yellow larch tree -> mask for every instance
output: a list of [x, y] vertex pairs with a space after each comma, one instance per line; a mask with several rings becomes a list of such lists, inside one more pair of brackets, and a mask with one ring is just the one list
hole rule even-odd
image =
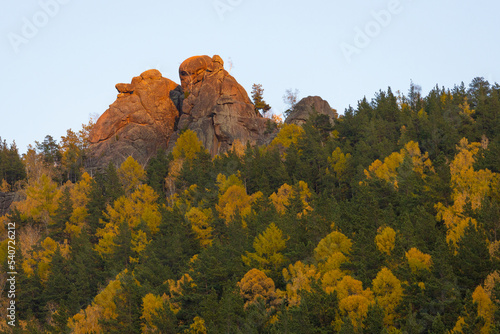
[[[233, 141], [231, 145], [230, 152], [233, 152], [238, 158], [242, 158], [245, 154], [245, 152], [246, 146], [238, 139], [237, 139]], [[227, 153], [226, 154], [227, 156]]]
[[25, 257], [24, 257], [22, 265], [24, 271], [28, 277], [32, 276], [37, 269], [38, 274], [42, 282], [46, 282], [49, 277], [50, 273], [52, 257], [59, 248], [62, 256], [68, 258], [70, 252], [70, 248], [67, 242], [59, 244], [51, 238], [47, 237], [41, 242], [39, 251], [33, 251], [31, 255], [29, 254]]
[[376, 245], [380, 252], [384, 253], [389, 256], [390, 256], [391, 253], [395, 246], [395, 241], [396, 233], [392, 228], [388, 227], [382, 227], [378, 229], [378, 232], [375, 238], [375, 241]]
[[300, 296], [299, 292], [302, 290], [311, 291], [311, 283], [315, 280], [319, 279], [319, 274], [316, 267], [313, 265], [307, 265], [299, 261], [294, 264], [290, 264], [288, 267], [283, 269], [283, 274], [284, 280], [287, 282], [286, 286], [286, 290], [285, 294], [288, 301], [289, 306], [295, 306], [300, 304]]
[[339, 252], [345, 255], [349, 254], [352, 246], [352, 241], [343, 234], [337, 231], [333, 231], [320, 241], [317, 246], [314, 250], [315, 257], [318, 262], [323, 261], [327, 261], [329, 257], [330, 257], [336, 253]]
[[414, 274], [420, 270], [430, 270], [431, 265], [432, 267], [432, 262], [431, 255], [427, 254], [424, 253], [417, 249], [418, 248], [413, 247], [407, 252], [405, 254], [406, 257], [411, 270]]
[[274, 281], [263, 272], [257, 269], [253, 268], [244, 275], [244, 276], [237, 284], [240, 289], [240, 294], [245, 300], [245, 308], [252, 304], [256, 303], [260, 300], [264, 301], [268, 309], [277, 305], [282, 301], [276, 291]]
[[298, 140], [304, 135], [305, 131], [299, 126], [295, 124], [283, 124], [280, 130], [277, 135], [273, 140], [270, 145], [270, 147], [274, 147], [280, 145], [285, 148], [289, 148], [292, 143], [297, 145]]
[[153, 319], [159, 315], [158, 313], [162, 308], [167, 297], [165, 294], [162, 296], [157, 296], [151, 293], [147, 293], [142, 299], [142, 313], [141, 318], [146, 322], [141, 325], [143, 333], [155, 332], [159, 329], [153, 324]]
[[352, 241], [339, 231], [333, 231], [320, 241], [314, 251], [314, 255], [317, 262], [319, 271], [322, 275], [321, 281], [324, 291], [331, 294], [336, 288], [338, 283], [347, 273], [343, 270], [341, 270], [341, 265], [348, 261], [347, 255], [349, 254], [352, 246]]
[[475, 290], [472, 295], [473, 302], [477, 304], [478, 309], [478, 316], [483, 318], [485, 322], [483, 327], [482, 327], [480, 332], [483, 334], [487, 334], [490, 333], [491, 326], [494, 324], [494, 316], [496, 309], [495, 305], [488, 294], [480, 284]]
[[475, 110], [470, 108], [470, 106], [468, 102], [468, 98], [466, 97], [464, 97], [464, 101], [460, 104], [459, 105], [459, 114], [463, 116], [469, 121], [472, 122], [474, 122], [473, 115], [475, 112]]
[[138, 253], [142, 250], [149, 241], [146, 237], [145, 231], [140, 230], [141, 221], [145, 223], [151, 233], [154, 234], [158, 232], [161, 219], [158, 206], [156, 202], [158, 196], [150, 186], [146, 185], [141, 185], [129, 196], [123, 196], [117, 199], [112, 206], [108, 205], [105, 216], [109, 221], [104, 228], [98, 229], [96, 234], [99, 238], [99, 242], [96, 249], [101, 255], [113, 253], [116, 246], [113, 239], [118, 235], [120, 224], [127, 223], [132, 233], [132, 242], [134, 246], [134, 250]]
[[124, 189], [126, 194], [130, 194], [136, 190], [142, 183], [145, 177], [145, 172], [143, 167], [130, 155], [121, 165], [117, 172], [120, 182]]
[[242, 260], [246, 265], [251, 266], [257, 263], [258, 268], [267, 274], [271, 270], [277, 270], [285, 261], [284, 255], [280, 252], [286, 248], [286, 240], [283, 236], [282, 231], [272, 222], [265, 231], [255, 238], [253, 245], [255, 251], [254, 253], [246, 252], [246, 256], [242, 254]]
[[81, 310], [68, 321], [68, 327], [71, 329], [72, 333], [78, 334], [89, 333], [101, 333], [102, 329], [100, 325], [100, 320], [107, 320], [116, 319], [118, 315], [116, 311], [117, 306], [115, 303], [115, 297], [119, 295], [122, 288], [120, 278], [127, 273], [127, 269], [124, 271], [117, 275], [115, 280], [110, 281], [106, 287], [95, 297], [91, 304], [84, 309]]
[[[497, 269], [495, 271], [489, 274], [486, 278], [484, 282], [484, 289], [489, 296], [492, 297], [492, 293], [495, 287], [495, 285], [500, 283], [500, 273]], [[500, 300], [495, 300], [495, 302], [500, 302]]]
[[289, 204], [289, 200], [291, 195], [292, 195], [292, 187], [289, 185], [285, 183], [278, 190], [278, 191], [271, 194], [269, 198], [270, 198], [278, 213], [283, 214], [286, 212], [286, 209]]
[[328, 156], [328, 161], [331, 167], [337, 178], [340, 178], [344, 173], [347, 168], [349, 161], [351, 158], [351, 154], [347, 153], [348, 154], [344, 154], [340, 148], [341, 147], [337, 147], [332, 153], [332, 154], [329, 158]]
[[170, 162], [168, 175], [165, 179], [165, 185], [167, 190], [168, 198], [174, 195], [176, 191], [175, 185], [175, 181], [179, 175], [185, 161], [194, 159], [197, 154], [205, 150], [202, 143], [198, 138], [194, 131], [187, 129], [178, 137], [172, 152], [174, 159]]
[[202, 151], [204, 148], [202, 142], [198, 138], [195, 132], [188, 129], [182, 133], [177, 140], [173, 149], [172, 153], [175, 159], [194, 159], [197, 153]]
[[409, 141], [411, 142], [406, 143], [403, 149], [398, 152], [393, 152], [392, 154], [385, 158], [383, 162], [378, 159], [371, 164], [368, 169], [364, 171], [365, 174], [368, 179], [373, 178], [377, 178], [382, 179], [392, 184], [396, 188], [398, 188], [397, 177], [397, 169], [402, 163], [406, 157], [410, 157], [412, 162], [412, 167], [413, 171], [419, 174], [423, 179], [425, 176], [425, 171], [434, 171], [432, 163], [428, 157], [428, 153], [422, 154], [417, 142]]
[[219, 190], [219, 195], [221, 195], [225, 193], [228, 189], [230, 187], [234, 185], [244, 188], [244, 183], [242, 182], [240, 173], [238, 172], [237, 174], [233, 174], [228, 177], [226, 175], [222, 174], [218, 174], [217, 178], [216, 179], [216, 184]]
[[0, 186], [0, 192], [9, 192], [11, 191], [11, 187], [9, 183], [4, 179], [1, 179]]
[[362, 322], [368, 311], [369, 306], [374, 302], [373, 292], [369, 288], [363, 289], [361, 281], [355, 279], [348, 275], [343, 277], [341, 281], [338, 284], [336, 289], [339, 302], [339, 307], [342, 313], [349, 316], [355, 329], [362, 327]]
[[481, 146], [480, 143], [469, 143], [466, 138], [462, 138], [457, 148], [458, 152], [454, 159], [450, 164], [452, 195], [453, 204], [449, 207], [439, 202], [436, 206], [437, 212], [437, 219], [443, 220], [447, 229], [447, 242], [455, 246], [463, 235], [466, 228], [471, 224], [477, 226], [477, 221], [465, 214], [465, 209], [468, 204], [474, 212], [481, 207], [481, 202], [485, 196], [489, 194], [491, 184], [496, 175], [487, 169], [483, 170], [475, 171], [473, 166], [475, 162], [475, 157], [478, 153]]
[[205, 209], [201, 209], [196, 207], [191, 207], [187, 213], [185, 214], [185, 218], [191, 223], [191, 227], [202, 247], [206, 247], [212, 245], [212, 235], [213, 227], [211, 226], [212, 216], [212, 212], [209, 208]]
[[297, 185], [293, 187], [285, 183], [277, 191], [270, 195], [270, 199], [278, 212], [278, 213], [283, 214], [285, 213], [287, 208], [290, 204], [290, 199], [295, 196], [299, 196], [303, 207], [302, 211], [297, 214], [299, 218], [314, 210], [309, 203], [311, 199], [312, 194], [306, 182], [300, 180]]
[[403, 291], [400, 280], [388, 269], [383, 267], [372, 283], [372, 288], [379, 305], [383, 307], [385, 311], [384, 324], [387, 326], [392, 326], [397, 314], [396, 309], [403, 297]]
[[14, 207], [20, 211], [21, 215], [24, 219], [31, 218], [48, 226], [52, 221], [51, 216], [53, 216], [58, 207], [59, 192], [56, 183], [50, 179], [47, 175], [43, 174], [37, 179], [30, 180], [26, 189], [26, 199], [22, 201], [14, 203]]
[[168, 295], [165, 295], [164, 307], [168, 306], [173, 313], [176, 314], [181, 310], [181, 306], [179, 302], [173, 302], [173, 299], [183, 295], [184, 291], [184, 287], [188, 286], [192, 288], [197, 287], [192, 278], [188, 273], [184, 273], [179, 280], [168, 279], [166, 283], [168, 286], [169, 292], [168, 290]]
[[248, 195], [244, 187], [240, 185], [241, 181], [238, 178], [234, 179], [240, 182], [232, 181], [237, 183], [228, 186], [226, 190], [222, 192], [222, 190], [229, 184], [227, 184], [231, 177], [226, 180], [221, 178], [220, 184], [218, 176], [219, 190], [219, 200], [216, 209], [219, 214], [224, 220], [227, 225], [232, 221], [233, 221], [237, 214], [242, 218], [242, 226], [246, 227], [245, 217], [251, 213], [251, 207], [254, 202], [263, 195], [260, 191], [252, 195]]
[[196, 316], [191, 324], [189, 328], [183, 331], [183, 334], [207, 334], [208, 332], [205, 324], [205, 320], [202, 318], [198, 316]]
[[86, 207], [89, 201], [89, 197], [92, 181], [92, 179], [89, 174], [85, 172], [82, 176], [80, 181], [75, 184], [70, 190], [73, 211], [70, 218], [70, 221], [66, 223], [66, 227], [65, 232], [71, 235], [75, 236], [79, 234], [86, 223], [86, 219], [88, 215], [87, 209]]

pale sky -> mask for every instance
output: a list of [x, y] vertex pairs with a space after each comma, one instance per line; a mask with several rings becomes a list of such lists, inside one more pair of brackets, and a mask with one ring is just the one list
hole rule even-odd
[[334, 1], [258, 0], [113, 1], [79, 0], [4, 0], [0, 18], [0, 58], [2, 79], [0, 85], [0, 137], [10, 143], [15, 140], [20, 151], [49, 134], [59, 141], [69, 127], [77, 132], [92, 114], [102, 114], [116, 98], [115, 83], [127, 83], [147, 69], [156, 68], [166, 77], [180, 84], [178, 68], [182, 61], [193, 55], [220, 55], [233, 76], [250, 93], [253, 82], [263, 84], [265, 101], [270, 104], [274, 113], [279, 114], [287, 108], [281, 99], [287, 88], [299, 89], [299, 98], [318, 94], [341, 113], [365, 96], [370, 100], [377, 91], [388, 87], [406, 94], [411, 81], [421, 86], [425, 94], [437, 84], [449, 88], [464, 81], [467, 86], [474, 77], [480, 76], [491, 82], [500, 82], [500, 2], [492, 0], [465, 1], [449, 0], [371, 0]]

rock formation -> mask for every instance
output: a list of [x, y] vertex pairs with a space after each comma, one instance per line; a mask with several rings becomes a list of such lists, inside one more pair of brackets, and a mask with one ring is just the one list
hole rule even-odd
[[119, 83], [115, 86], [119, 93], [116, 100], [98, 120], [90, 134], [90, 148], [87, 163], [88, 168], [103, 168], [110, 162], [120, 165], [129, 155], [142, 164], [146, 164], [150, 157], [156, 154], [158, 149], [167, 147], [168, 140], [174, 131], [176, 119], [178, 118], [179, 112], [170, 95], [178, 86], [175, 82], [163, 77], [158, 70], [149, 70], [134, 78], [130, 84]]
[[195, 56], [184, 61], [180, 66], [179, 73], [182, 87], [172, 81], [163, 77], [158, 70], [149, 70], [134, 78], [130, 84], [116, 84], [119, 93], [117, 99], [99, 119], [90, 134], [90, 147], [87, 162], [87, 169], [101, 169], [111, 162], [118, 166], [130, 155], [144, 166], [160, 147], [172, 149], [180, 132], [186, 128], [195, 131], [205, 147], [213, 156], [229, 150], [236, 138], [244, 144], [266, 144], [272, 139], [273, 131], [269, 131], [268, 120], [257, 113], [246, 91], [223, 67], [223, 60], [216, 55], [211, 58], [207, 56]]
[[292, 111], [288, 116], [285, 121], [285, 123], [290, 124], [303, 125], [310, 117], [311, 113], [315, 112], [329, 116], [331, 122], [333, 125], [336, 118], [336, 111], [330, 107], [329, 103], [318, 96], [308, 96], [308, 97], [301, 99], [295, 106]]
[[[186, 97], [183, 102], [182, 109], [178, 125], [179, 130], [190, 129], [196, 132], [206, 149], [213, 155], [225, 152], [230, 148], [234, 140], [239, 139], [242, 143], [261, 144], [267, 142], [269, 136], [264, 134], [268, 120], [256, 113], [253, 105], [244, 88], [224, 69], [222, 59], [216, 55], [211, 58], [207, 56], [197, 56], [189, 58], [180, 65], [179, 72], [182, 88]], [[170, 140], [170, 147], [175, 143], [175, 137]]]
[[14, 201], [19, 200], [19, 197], [18, 193], [14, 192], [0, 192], [0, 217], [8, 213], [10, 207]]

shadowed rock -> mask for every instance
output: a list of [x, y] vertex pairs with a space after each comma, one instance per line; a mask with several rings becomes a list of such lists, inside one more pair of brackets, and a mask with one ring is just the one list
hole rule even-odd
[[327, 115], [330, 119], [331, 124], [334, 124], [336, 117], [336, 111], [330, 107], [329, 103], [318, 96], [308, 96], [308, 97], [301, 99], [295, 106], [292, 112], [288, 116], [285, 121], [285, 123], [290, 124], [295, 124], [300, 126], [304, 124], [310, 117], [311, 113], [316, 112], [319, 114]]
[[9, 210], [13, 202], [21, 200], [21, 195], [20, 197], [19, 193], [13, 192], [0, 192], [0, 217], [9, 213]]

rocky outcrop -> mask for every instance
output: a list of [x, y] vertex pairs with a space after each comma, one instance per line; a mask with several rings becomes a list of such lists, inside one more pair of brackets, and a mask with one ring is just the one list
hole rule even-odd
[[[207, 56], [197, 56], [189, 58], [180, 65], [179, 72], [181, 83], [185, 98], [183, 102], [181, 115], [178, 124], [179, 130], [190, 129], [196, 132], [205, 147], [213, 156], [229, 150], [234, 140], [238, 139], [244, 144], [248, 142], [253, 145], [265, 143], [269, 139], [270, 135], [266, 133], [267, 124], [268, 120], [256, 113], [253, 105], [245, 90], [223, 67], [224, 63], [220, 57], [216, 55], [211, 58]], [[170, 148], [175, 144], [175, 136], [170, 141]]]
[[14, 201], [19, 200], [19, 195], [15, 192], [0, 192], [0, 217], [7, 214], [9, 211], [9, 209]]
[[330, 121], [333, 125], [336, 118], [336, 111], [330, 107], [329, 103], [318, 96], [308, 96], [308, 97], [301, 99], [294, 107], [292, 111], [288, 116], [285, 121], [285, 123], [290, 124], [303, 125], [310, 117], [311, 113], [315, 112], [326, 115], [330, 118]]
[[276, 131], [268, 124], [270, 120], [263, 118], [255, 109], [245, 89], [224, 69], [222, 59], [217, 55], [212, 57], [204, 56], [195, 56], [184, 61], [178, 69], [182, 86], [164, 77], [156, 70], [149, 70], [134, 78], [130, 84], [121, 83], [116, 85], [119, 94], [116, 100], [98, 120], [90, 134], [90, 146], [86, 165], [89, 170], [105, 168], [110, 162], [119, 165], [130, 155], [144, 166], [160, 147], [172, 149], [180, 132], [186, 128], [195, 131], [206, 148], [213, 156], [228, 151], [237, 138], [244, 144], [265, 144], [269, 142]]
[[[172, 92], [179, 91], [178, 84], [162, 76], [158, 70], [149, 70], [134, 78], [130, 84], [120, 83], [115, 86], [119, 93], [116, 100], [98, 120], [90, 134], [90, 147], [87, 162], [87, 168], [102, 168], [111, 162], [119, 165], [130, 155], [144, 166], [152, 155], [156, 155], [158, 148], [166, 148], [169, 138], [175, 130], [175, 124], [179, 114], [177, 107], [170, 96]], [[178, 105], [182, 104], [182, 97], [174, 94]]]

